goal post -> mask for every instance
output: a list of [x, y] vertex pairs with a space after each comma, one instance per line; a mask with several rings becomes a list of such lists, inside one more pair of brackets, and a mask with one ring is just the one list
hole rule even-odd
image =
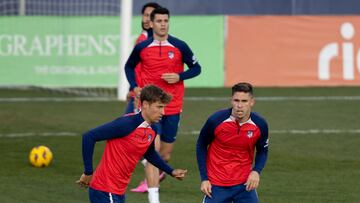
[[119, 100], [124, 101], [126, 100], [126, 96], [129, 89], [129, 85], [127, 81], [124, 69], [125, 64], [130, 54], [131, 48], [133, 45], [131, 38], [131, 30], [132, 8], [132, 0], [121, 0], [121, 26], [120, 24], [121, 32], [120, 49], [121, 53], [120, 53], [119, 74], [118, 78], [117, 97]]

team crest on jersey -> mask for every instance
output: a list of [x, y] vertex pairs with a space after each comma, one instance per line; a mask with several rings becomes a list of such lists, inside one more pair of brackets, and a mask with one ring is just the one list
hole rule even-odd
[[152, 138], [152, 135], [150, 133], [148, 136], [148, 142], [150, 142]]
[[253, 135], [253, 131], [247, 131], [247, 135], [250, 139]]
[[168, 57], [171, 59], [175, 58], [174, 57], [174, 52], [170, 51], [168, 53]]

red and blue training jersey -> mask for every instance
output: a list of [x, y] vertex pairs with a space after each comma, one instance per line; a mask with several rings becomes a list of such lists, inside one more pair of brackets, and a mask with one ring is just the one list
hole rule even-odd
[[[120, 195], [124, 194], [130, 179], [132, 173], [138, 161], [144, 156], [152, 164], [169, 174], [171, 174], [173, 169], [163, 161], [155, 150], [154, 144], [154, 140], [157, 133], [155, 125], [149, 125], [143, 118], [139, 112], [138, 114], [128, 115], [122, 117], [91, 130], [83, 135], [82, 150], [84, 165], [84, 174], [89, 175], [93, 174], [93, 177], [90, 183], [90, 187], [97, 190], [108, 192]], [[106, 139], [106, 145], [100, 162], [94, 173], [93, 172], [92, 160], [95, 143]]]
[[[244, 183], [246, 182], [249, 175], [252, 170], [259, 172], [259, 174], [264, 167], [268, 156], [268, 126], [265, 120], [257, 114], [253, 112], [251, 112], [249, 120], [244, 123], [238, 123], [232, 115], [231, 117], [231, 108], [229, 109], [221, 110], [210, 116], [201, 131], [197, 143], [197, 158], [201, 179], [202, 181], [209, 180], [211, 184], [219, 186], [232, 186]], [[255, 151], [256, 151], [255, 164], [253, 164]]]
[[[168, 93], [172, 95], [173, 97], [171, 101], [165, 108], [165, 115], [171, 115], [180, 113], [182, 111], [184, 91], [184, 80], [192, 78], [200, 74], [201, 68], [191, 50], [186, 43], [176, 38], [169, 35], [167, 40], [163, 41], [158, 41], [153, 38], [152, 37], [136, 45], [133, 50], [125, 66], [125, 70], [127, 78], [130, 84], [130, 90], [140, 85], [136, 82], [134, 69], [138, 63], [141, 63], [141, 72], [140, 77], [144, 86], [149, 84], [153, 84], [158, 86]], [[165, 73], [178, 73], [180, 77], [180, 81], [174, 84], [169, 84], [160, 77]], [[184, 62], [189, 68], [184, 72]]]

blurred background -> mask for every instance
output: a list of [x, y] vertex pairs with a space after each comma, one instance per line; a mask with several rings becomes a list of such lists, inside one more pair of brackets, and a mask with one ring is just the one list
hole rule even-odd
[[[360, 22], [357, 15], [360, 11], [360, 2], [353, 0], [338, 1], [332, 0], [286, 0], [266, 1], [262, 0], [244, 1], [227, 0], [223, 1], [211, 0], [199, 0], [169, 1], [156, 1], [171, 11], [170, 33], [188, 43], [199, 60], [204, 70], [200, 77], [187, 81], [187, 87], [228, 87], [240, 80], [247, 80], [258, 86], [353, 86], [359, 85], [360, 63], [360, 38], [357, 34]], [[117, 88], [119, 79], [118, 74], [120, 68], [120, 35], [121, 25], [120, 21], [121, 1], [117, 0], [98, 1], [94, 0], [83, 1], [79, 0], [1, 0], [0, 5], [0, 68], [0, 86], [31, 86], [51, 88]], [[133, 2], [132, 35], [134, 41], [140, 32], [140, 14], [141, 6], [148, 1], [137, 0]]]

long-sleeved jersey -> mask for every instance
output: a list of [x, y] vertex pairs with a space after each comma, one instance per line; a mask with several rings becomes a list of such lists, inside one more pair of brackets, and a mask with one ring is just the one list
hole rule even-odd
[[[141, 62], [141, 78], [143, 85], [153, 84], [158, 86], [168, 93], [172, 95], [173, 97], [171, 101], [165, 108], [165, 115], [171, 115], [180, 113], [182, 110], [184, 91], [184, 80], [192, 78], [200, 74], [201, 68], [191, 50], [186, 43], [176, 38], [169, 35], [167, 40], [163, 41], [158, 41], [153, 38], [152, 37], [136, 45], [133, 50], [125, 66], [125, 70], [127, 78], [130, 84], [130, 89], [139, 86], [135, 79], [135, 74], [134, 70], [137, 64]], [[160, 77], [165, 73], [178, 73], [180, 77], [180, 81], [174, 84], [169, 84]], [[184, 72], [184, 62], [189, 68]]]
[[90, 176], [93, 172], [92, 160], [95, 143], [98, 141], [107, 140], [103, 155], [99, 164], [94, 173], [90, 186], [94, 189], [121, 195], [125, 193], [131, 175], [138, 161], [144, 156], [148, 161], [167, 173], [171, 174], [173, 169], [163, 161], [155, 150], [154, 144], [154, 140], [157, 133], [155, 125], [149, 125], [143, 118], [139, 112], [138, 114], [128, 115], [122, 117], [91, 130], [83, 135], [82, 150], [84, 165], [84, 173]]
[[[238, 123], [232, 115], [231, 117], [231, 108], [229, 109], [221, 110], [210, 116], [201, 131], [197, 143], [197, 154], [198, 166], [200, 171], [201, 181], [209, 180], [211, 184], [219, 186], [232, 186], [245, 183], [251, 171], [254, 170], [260, 173], [266, 163], [268, 151], [268, 126], [265, 120], [257, 114], [253, 112], [251, 112], [249, 120], [244, 123]], [[256, 152], [255, 163], [253, 167], [254, 156], [256, 147]]]

